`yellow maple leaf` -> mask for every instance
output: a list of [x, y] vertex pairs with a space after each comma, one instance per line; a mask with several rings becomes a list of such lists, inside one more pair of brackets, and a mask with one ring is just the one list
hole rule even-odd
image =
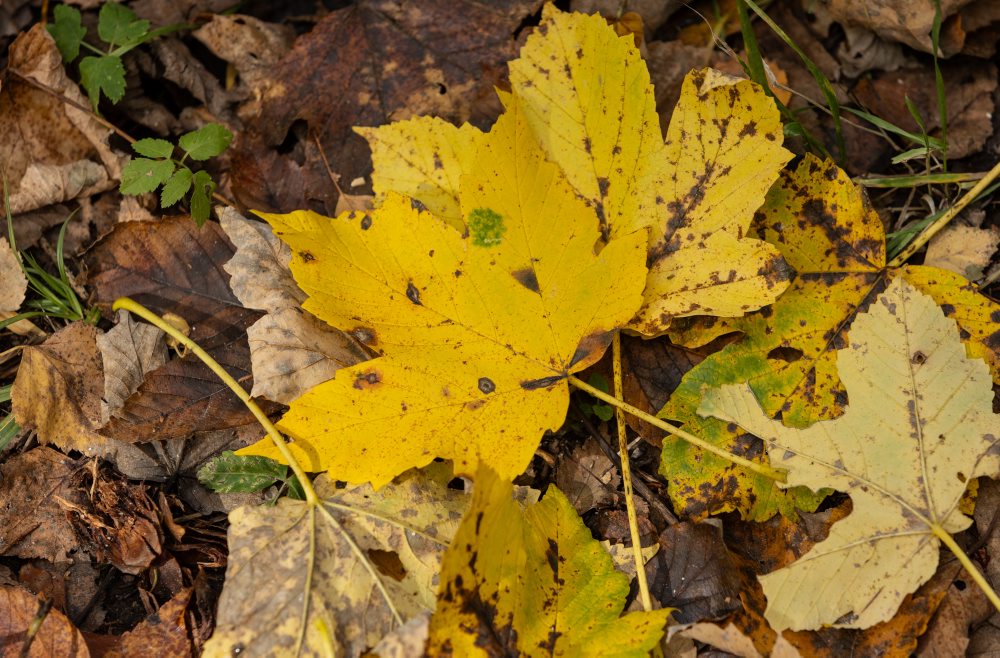
[[788, 486], [831, 487], [850, 494], [854, 505], [850, 516], [834, 525], [829, 535], [794, 563], [760, 578], [769, 603], [765, 615], [774, 629], [815, 629], [827, 624], [862, 629], [892, 618], [903, 599], [936, 572], [941, 535], [964, 530], [972, 521], [959, 511], [959, 503], [971, 478], [1000, 473], [1000, 418], [991, 412], [993, 394], [989, 370], [982, 360], [968, 358], [954, 321], [948, 319], [933, 300], [899, 276], [852, 325], [849, 345], [836, 354], [839, 373], [851, 400], [841, 418], [819, 422], [805, 429], [789, 428], [765, 415], [749, 385], [730, 385], [707, 392], [697, 412], [736, 423], [764, 439], [773, 465], [788, 469]]
[[[544, 431], [561, 426], [569, 399], [567, 376], [597, 361], [610, 340], [610, 332], [630, 319], [641, 302], [646, 236], [642, 231], [614, 240], [596, 255], [593, 249], [599, 237], [597, 218], [542, 153], [515, 104], [480, 143], [471, 171], [462, 179], [459, 199], [466, 230], [464, 235], [411, 199], [389, 192], [381, 206], [369, 213], [350, 212], [332, 220], [307, 211], [264, 216], [293, 252], [291, 270], [308, 297], [303, 308], [371, 347], [383, 356], [343, 370], [294, 401], [278, 426], [292, 438], [291, 450], [306, 470], [328, 470], [338, 479], [382, 485], [401, 472], [439, 457], [454, 458], [457, 472], [472, 474], [481, 459], [510, 479], [525, 469]], [[242, 452], [280, 457], [268, 440]]]
[[597, 211], [607, 240], [649, 226], [648, 264], [650, 268], [642, 310], [629, 326], [647, 336], [662, 333], [673, 318], [694, 315], [738, 316], [772, 302], [787, 286], [787, 276], [777, 249], [746, 234], [754, 213], [791, 154], [783, 148], [781, 118], [772, 100], [756, 85], [706, 68], [687, 75], [665, 139], [661, 136], [649, 74], [630, 36], [619, 37], [601, 16], [562, 13], [547, 4], [541, 25], [527, 40], [519, 59], [510, 62], [512, 92], [523, 103], [527, 120], [549, 158], [561, 167], [573, 188]]
[[563, 493], [551, 486], [542, 501], [523, 509], [512, 497], [512, 485], [488, 469], [479, 469], [472, 503], [443, 559], [437, 605], [430, 624], [428, 655], [485, 656], [510, 655], [541, 656], [647, 656], [662, 634], [670, 610], [631, 613], [621, 617], [628, 591], [628, 577], [615, 570], [611, 557], [593, 537]]

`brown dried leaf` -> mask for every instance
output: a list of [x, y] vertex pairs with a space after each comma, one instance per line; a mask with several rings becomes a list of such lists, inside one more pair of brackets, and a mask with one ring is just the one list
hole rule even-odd
[[25, 293], [27, 289], [27, 281], [24, 276], [16, 256], [5, 238], [0, 237], [0, 281], [3, 281], [3, 286], [0, 286], [0, 319], [15, 314], [24, 300]]
[[69, 553], [78, 548], [79, 543], [67, 516], [57, 499], [80, 501], [80, 493], [69, 479], [76, 467], [73, 460], [47, 447], [39, 447], [26, 453], [15, 455], [0, 466], [0, 555], [28, 558], [42, 558], [51, 562], [65, 562], [69, 560]]
[[215, 13], [210, 20], [191, 34], [218, 57], [233, 65], [247, 94], [259, 95], [260, 88], [266, 83], [269, 68], [277, 63], [291, 46], [294, 34], [289, 26], [264, 22], [252, 16], [239, 14], [224, 15]]
[[[325, 16], [311, 32], [298, 38], [291, 50], [271, 71], [269, 86], [263, 95], [260, 114], [234, 147], [232, 169], [234, 194], [244, 206], [274, 211], [310, 208], [333, 214], [337, 195], [322, 157], [310, 144], [319, 141], [332, 169], [348, 180], [371, 173], [371, 162], [365, 140], [351, 131], [353, 125], [380, 125], [412, 116], [430, 114], [455, 122], [470, 121], [482, 127], [491, 123], [501, 109], [492, 90], [505, 76], [505, 63], [516, 55], [514, 37], [523, 19], [538, 10], [540, 0], [504, 0], [486, 3], [463, 0], [429, 0], [418, 3], [399, 3], [392, 0], [363, 0]], [[275, 149], [290, 138], [299, 142], [298, 161]], [[337, 90], [332, 94], [316, 94], [317, 89]]]
[[652, 560], [651, 593], [664, 608], [674, 608], [672, 620], [681, 624], [722, 618], [740, 607], [739, 593], [747, 585], [734, 555], [730, 553], [722, 539], [719, 528], [711, 525], [684, 522], [669, 526], [659, 537], [660, 550]]
[[618, 470], [600, 447], [596, 439], [590, 438], [582, 444], [576, 447], [568, 457], [560, 462], [556, 470], [554, 481], [580, 515], [604, 505], [612, 499], [621, 481]]
[[44, 344], [25, 348], [11, 393], [13, 414], [24, 428], [36, 431], [40, 443], [56, 445], [65, 452], [75, 450], [91, 456], [100, 456], [113, 462], [126, 456], [138, 465], [153, 466], [153, 461], [131, 446], [97, 434], [100, 421], [104, 382], [101, 358], [96, 341], [98, 329], [81, 322], [68, 325], [49, 337]]
[[235, 251], [218, 224], [208, 223], [199, 229], [188, 216], [174, 216], [155, 222], [131, 222], [117, 225], [112, 233], [100, 241], [88, 257], [89, 283], [96, 288], [96, 300], [106, 313], [115, 299], [127, 295], [160, 315], [170, 312], [184, 319], [191, 328], [190, 337], [197, 342], [236, 327], [247, 327], [259, 314], [242, 306], [229, 287], [229, 276], [222, 267]]
[[925, 265], [936, 267], [954, 272], [972, 281], [981, 279], [986, 268], [1000, 245], [1000, 228], [993, 226], [986, 228], [978, 228], [973, 226], [953, 225], [945, 228], [930, 240], [924, 260]]
[[188, 607], [193, 591], [191, 587], [181, 591], [136, 627], [122, 636], [120, 644], [109, 652], [104, 654], [105, 658], [128, 658], [134, 656], [168, 656], [172, 658], [186, 658], [193, 655], [193, 649], [186, 617]]
[[26, 632], [40, 610], [41, 600], [21, 588], [5, 586], [0, 586], [0, 655], [6, 657], [25, 656], [29, 658], [87, 658], [91, 655], [83, 636], [62, 613], [54, 609], [49, 610], [35, 635], [30, 642], [30, 648], [26, 653], [22, 653], [26, 639]]
[[[109, 149], [107, 141], [110, 131], [99, 123], [89, 112], [81, 111], [60, 99], [60, 95], [86, 108], [88, 103], [75, 84], [65, 74], [60, 53], [44, 25], [38, 24], [19, 36], [9, 48], [9, 67], [2, 82], [3, 92], [0, 96], [0, 156], [10, 188], [10, 206], [14, 214], [109, 189], [120, 176], [119, 157]], [[53, 95], [32, 85], [29, 80], [53, 90]]]
[[101, 407], [101, 425], [105, 424], [124, 404], [127, 398], [137, 390], [147, 374], [164, 364], [167, 359], [167, 348], [163, 339], [164, 333], [153, 325], [136, 322], [128, 312], [120, 310], [117, 317], [117, 324], [106, 333], [97, 336], [97, 345], [101, 352], [104, 372], [104, 396]]
[[[935, 0], [878, 1], [860, 0], [829, 0], [826, 5], [833, 18], [844, 25], [865, 27], [892, 41], [898, 41], [928, 53], [933, 52], [931, 31], [935, 15]], [[949, 56], [961, 50], [963, 33], [952, 30], [947, 24], [942, 27], [942, 39], [939, 45], [945, 56]], [[974, 0], [940, 0], [941, 16], [946, 19]]]

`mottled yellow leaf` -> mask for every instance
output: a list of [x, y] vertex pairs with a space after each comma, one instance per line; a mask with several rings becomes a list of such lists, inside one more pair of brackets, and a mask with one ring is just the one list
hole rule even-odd
[[402, 621], [418, 616], [434, 608], [440, 559], [453, 537], [469, 501], [465, 494], [447, 487], [451, 469], [437, 465], [425, 471], [411, 471], [375, 493], [368, 485], [339, 489], [323, 475], [314, 483], [321, 500], [319, 508], [285, 498], [274, 506], [242, 507], [230, 513], [229, 560], [214, 634], [205, 647], [205, 657], [258, 656], [358, 656], [375, 644]]
[[[699, 346], [727, 333], [740, 332], [743, 338], [709, 357], [688, 373], [659, 416], [683, 423], [689, 431], [731, 451], [763, 459], [758, 443], [737, 427], [695, 414], [704, 387], [747, 381], [767, 414], [791, 426], [801, 427], [840, 415], [848, 397], [837, 375], [835, 351], [845, 345], [852, 320], [882, 291], [893, 271], [886, 268], [884, 232], [881, 221], [861, 190], [835, 164], [808, 155], [794, 171], [783, 173], [756, 217], [763, 237], [775, 245], [795, 272], [790, 287], [772, 306], [742, 318], [681, 320], [671, 330], [672, 341]], [[796, 509], [813, 510], [821, 498], [803, 489], [778, 490], [771, 481], [673, 438], [665, 438], [661, 467], [676, 509], [694, 517], [737, 509], [747, 519], [763, 520], [778, 512], [793, 516]], [[1000, 368], [1000, 306], [978, 293], [973, 285], [956, 274], [924, 266], [909, 266], [895, 271], [936, 300], [968, 335], [968, 355], [987, 357], [996, 378]]]
[[591, 534], [563, 494], [551, 485], [542, 501], [523, 509], [512, 497], [512, 484], [481, 468], [476, 477], [473, 501], [443, 561], [437, 607], [431, 619], [428, 655], [483, 656], [513, 655], [536, 656], [646, 656], [662, 635], [669, 611], [639, 612], [621, 616], [629, 589], [629, 578], [615, 569], [611, 558]]
[[390, 191], [399, 193], [421, 201], [431, 213], [460, 230], [464, 229], [464, 216], [461, 210], [459, 194], [461, 174], [467, 170], [475, 155], [477, 141], [482, 135], [481, 131], [468, 124], [457, 127], [446, 121], [432, 117], [420, 117], [373, 128], [355, 128], [357, 132], [366, 138], [371, 148], [374, 171], [372, 176], [373, 188], [380, 203]]
[[[501, 117], [477, 150], [474, 167], [463, 177], [459, 199], [468, 230], [463, 233], [426, 211], [424, 205], [391, 192], [372, 213], [349, 213], [332, 220], [309, 212], [266, 216], [278, 236], [292, 247], [292, 274], [309, 297], [303, 308], [334, 326], [348, 332], [382, 356], [349, 368], [295, 400], [278, 426], [292, 438], [291, 450], [307, 470], [328, 470], [336, 479], [380, 485], [411, 467], [427, 464], [436, 456], [455, 459], [457, 472], [472, 474], [481, 459], [509, 478], [525, 469], [544, 431], [560, 427], [568, 405], [568, 376], [599, 359], [614, 329], [628, 321], [638, 307], [644, 278], [645, 232], [621, 237], [594, 254], [599, 235], [597, 218], [544, 156], [515, 106]], [[251, 446], [245, 453], [280, 457], [268, 441]]]
[[782, 128], [774, 102], [755, 84], [708, 69], [693, 71], [686, 79], [665, 140], [661, 136], [649, 74], [631, 36], [619, 37], [602, 17], [562, 13], [548, 5], [538, 30], [529, 37], [519, 59], [510, 63], [512, 92], [523, 103], [529, 124], [551, 160], [560, 166], [573, 187], [598, 212], [605, 237], [610, 239], [649, 226], [649, 276], [642, 309], [630, 326], [647, 336], [662, 333], [674, 317], [705, 314], [735, 317], [772, 302], [785, 288], [787, 275], [775, 248], [745, 235], [754, 213], [791, 154], [781, 146]]
[[769, 603], [765, 615], [774, 629], [815, 629], [828, 625], [862, 629], [892, 618], [904, 598], [932, 575], [938, 564], [939, 540], [932, 534], [935, 527], [954, 534], [972, 523], [957, 507], [971, 478], [1000, 475], [1000, 418], [992, 413], [992, 381], [984, 361], [968, 358], [954, 322], [946, 317], [934, 301], [898, 276], [852, 324], [849, 346], [837, 352], [837, 366], [851, 400], [841, 418], [816, 423], [805, 429], [790, 428], [765, 416], [751, 388], [744, 384], [708, 390], [698, 412], [738, 424], [766, 440], [772, 465], [788, 469], [788, 486], [832, 487], [851, 495], [853, 506], [850, 516], [834, 525], [829, 535], [794, 563], [760, 578]]

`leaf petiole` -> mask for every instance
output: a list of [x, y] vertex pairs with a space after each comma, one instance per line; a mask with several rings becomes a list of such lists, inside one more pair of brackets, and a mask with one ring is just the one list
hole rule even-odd
[[787, 481], [785, 471], [768, 466], [731, 453], [700, 438], [670, 424], [588, 384], [574, 375], [569, 375], [568, 380], [571, 385], [617, 408], [675, 436], [731, 462], [763, 476], [782, 483]]
[[956, 557], [969, 575], [995, 608], [1000, 612], [1000, 597], [969, 557], [955, 541], [953, 537], [937, 523], [933, 523], [928, 525], [931, 531]]
[[154, 325], [185, 346], [208, 366], [237, 396], [252, 413], [264, 428], [298, 479], [305, 493], [306, 502], [311, 508], [320, 505], [320, 500], [305, 472], [293, 456], [281, 434], [257, 404], [235, 379], [214, 359], [198, 345], [188, 337], [154, 313], [137, 302], [127, 297], [123, 297], [116, 300], [111, 308], [115, 311], [124, 309]]

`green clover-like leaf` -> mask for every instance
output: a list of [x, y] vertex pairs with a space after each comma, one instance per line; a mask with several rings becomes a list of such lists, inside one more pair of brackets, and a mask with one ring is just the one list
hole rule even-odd
[[79, 54], [80, 46], [86, 34], [86, 30], [81, 23], [81, 14], [79, 10], [67, 5], [57, 5], [53, 12], [54, 22], [46, 26], [46, 28], [54, 40], [65, 62], [72, 62]]
[[161, 207], [167, 207], [172, 206], [185, 196], [192, 186], [192, 182], [193, 176], [191, 170], [186, 167], [181, 167], [176, 171], [164, 185], [161, 194]]
[[216, 189], [216, 185], [212, 180], [209, 174], [204, 171], [199, 171], [194, 173], [192, 182], [193, 186], [190, 203], [191, 216], [200, 228], [209, 217], [211, 206], [211, 196]]
[[150, 138], [145, 138], [137, 141], [132, 144], [132, 149], [138, 154], [150, 158], [170, 158], [174, 148], [173, 144], [166, 140]]
[[125, 72], [120, 57], [107, 55], [102, 57], [89, 56], [82, 59], [80, 64], [81, 82], [88, 93], [89, 98], [94, 109], [96, 112], [101, 92], [115, 104], [124, 96], [125, 88]]
[[197, 130], [186, 134], [180, 137], [179, 144], [191, 159], [198, 161], [202, 161], [221, 154], [229, 145], [234, 135], [221, 124], [208, 124]]
[[166, 182], [173, 172], [175, 164], [169, 160], [155, 160], [144, 158], [134, 158], [123, 168], [121, 182], [119, 189], [124, 194], [136, 195], [153, 191], [160, 185]]
[[120, 4], [113, 2], [107, 2], [101, 8], [98, 20], [98, 34], [103, 41], [115, 45], [124, 45], [135, 44], [147, 35], [151, 23], [147, 20], [140, 20], [132, 10]]

